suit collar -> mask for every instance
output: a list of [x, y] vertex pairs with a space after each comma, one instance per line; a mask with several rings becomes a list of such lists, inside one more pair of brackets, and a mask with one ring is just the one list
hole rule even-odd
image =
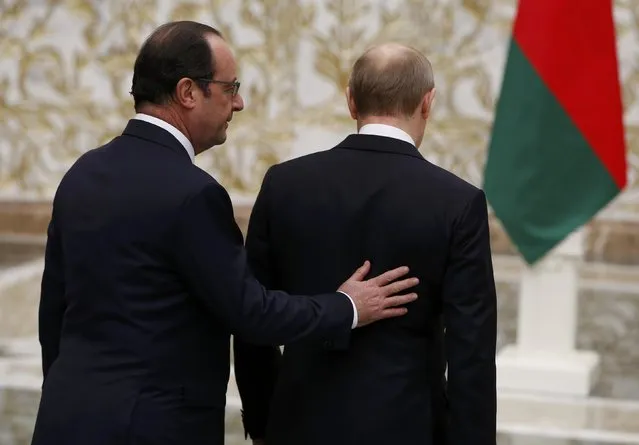
[[185, 148], [193, 163], [195, 160], [195, 155], [194, 148], [192, 144], [186, 136], [178, 129], [169, 123], [153, 116], [141, 113], [137, 113], [134, 117], [134, 119], [142, 120], [155, 125], [167, 131], [175, 137], [181, 144]]
[[373, 123], [363, 125], [359, 130], [358, 134], [367, 134], [372, 135], [385, 136], [401, 140], [409, 143], [414, 146], [416, 145], [412, 137], [407, 133], [401, 129], [397, 127], [385, 124]]
[[191, 160], [189, 153], [178, 139], [168, 131], [154, 124], [138, 119], [130, 119], [122, 134], [145, 140], [149, 142], [164, 146], [174, 151], [183, 156], [187, 159]]
[[391, 137], [365, 134], [351, 134], [345, 138], [342, 142], [335, 147], [337, 149], [352, 149], [366, 151], [382, 152], [386, 153], [409, 156], [424, 160], [424, 158], [414, 145], [402, 140]]

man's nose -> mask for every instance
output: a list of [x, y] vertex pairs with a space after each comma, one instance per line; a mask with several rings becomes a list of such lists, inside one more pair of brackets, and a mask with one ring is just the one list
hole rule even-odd
[[238, 94], [234, 97], [233, 108], [234, 106], [234, 111], [242, 111], [244, 108], [244, 102], [242, 96], [239, 94]]

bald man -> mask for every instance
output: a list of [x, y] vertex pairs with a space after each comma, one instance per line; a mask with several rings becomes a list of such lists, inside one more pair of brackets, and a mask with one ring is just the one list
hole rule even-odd
[[[400, 319], [387, 320], [353, 333], [348, 344], [301, 342], [286, 345], [282, 357], [278, 349], [255, 347], [237, 338], [235, 342], [235, 372], [243, 403], [245, 430], [259, 444], [264, 438], [267, 445], [496, 445], [496, 295], [492, 268], [486, 200], [483, 191], [425, 160], [419, 152], [435, 95], [433, 73], [429, 61], [415, 49], [387, 43], [368, 50], [356, 62], [345, 94], [350, 112], [358, 130], [331, 149], [279, 164], [268, 170], [251, 216], [247, 239], [248, 260], [259, 279], [278, 289], [306, 294], [328, 291], [339, 283], [339, 277], [369, 257], [377, 258], [374, 267], [383, 270], [407, 263], [420, 280], [417, 302], [407, 304], [408, 315]], [[444, 376], [448, 364], [448, 383]]]

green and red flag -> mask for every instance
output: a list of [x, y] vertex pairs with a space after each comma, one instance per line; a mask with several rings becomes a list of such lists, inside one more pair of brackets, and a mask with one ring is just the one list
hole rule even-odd
[[533, 264], [575, 230], [586, 223], [621, 192], [627, 181], [627, 166], [623, 122], [623, 111], [618, 70], [612, 0], [520, 0], [509, 49], [501, 91], [498, 101], [484, 175], [484, 189], [495, 214], [526, 261]]

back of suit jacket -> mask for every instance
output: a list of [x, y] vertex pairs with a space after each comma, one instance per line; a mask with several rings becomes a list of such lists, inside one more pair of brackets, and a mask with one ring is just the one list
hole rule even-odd
[[63, 178], [55, 197], [47, 247], [40, 308], [40, 340], [42, 344], [44, 380], [42, 397], [33, 440], [33, 445], [191, 444], [222, 445], [224, 437], [225, 397], [229, 372], [229, 333], [239, 333], [263, 344], [276, 344], [286, 337], [349, 332], [353, 311], [350, 303], [342, 294], [327, 294], [323, 300], [304, 307], [280, 293], [265, 291], [247, 270], [241, 234], [234, 220], [231, 203], [225, 191], [212, 177], [194, 165], [181, 143], [161, 127], [133, 119], [122, 134], [106, 145], [83, 155]]
[[[335, 148], [273, 166], [266, 176], [252, 214], [247, 239], [248, 257], [257, 276], [272, 287], [295, 293], [323, 292], [336, 287], [343, 274], [370, 258], [373, 274], [405, 264], [421, 280], [416, 290], [420, 298], [408, 306], [408, 315], [354, 330], [349, 344], [333, 350], [334, 345], [306, 342], [286, 345], [271, 403], [266, 439], [269, 445], [416, 444], [495, 445], [495, 376], [496, 302], [490, 250], [485, 197], [482, 191], [444, 170], [426, 161], [412, 144], [387, 136], [351, 135]], [[264, 376], [254, 375], [252, 384], [249, 369], [258, 374], [268, 371], [252, 358], [264, 353], [236, 339], [236, 372], [247, 415], [259, 424], [259, 389], [253, 389]], [[445, 384], [446, 359], [449, 366], [448, 390]]]

